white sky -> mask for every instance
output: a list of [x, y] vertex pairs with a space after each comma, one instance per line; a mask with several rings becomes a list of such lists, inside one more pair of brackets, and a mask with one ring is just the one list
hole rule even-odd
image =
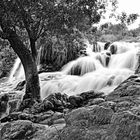
[[[134, 13], [138, 13], [140, 16], [140, 0], [118, 0], [118, 8], [116, 12], [118, 13], [125, 12], [128, 14]], [[135, 21], [136, 22], [128, 27], [130, 29], [132, 29], [137, 28], [140, 23], [140, 17]], [[102, 23], [109, 22], [112, 21], [110, 22], [115, 23], [117, 22], [112, 19], [106, 18], [107, 19], [104, 19], [100, 22]]]
[[131, 13], [140, 13], [140, 0], [118, 0], [118, 4], [119, 2], [118, 6], [120, 11], [124, 11], [130, 14]]

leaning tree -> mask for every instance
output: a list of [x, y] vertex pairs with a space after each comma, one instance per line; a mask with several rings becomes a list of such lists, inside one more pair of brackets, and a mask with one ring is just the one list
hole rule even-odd
[[[107, 5], [107, 1], [111, 2], [114, 7], [116, 4], [116, 0], [0, 0], [0, 38], [8, 40], [8, 42], [20, 59], [23, 66], [25, 72], [26, 86], [25, 94], [23, 100], [28, 99], [31, 101], [40, 101], [40, 90], [39, 81], [36, 62], [37, 54], [36, 42], [39, 38], [48, 34], [65, 34], [71, 32], [75, 28], [82, 31], [92, 26], [92, 24], [100, 21], [101, 16], [105, 11]], [[24, 37], [27, 37], [29, 44], [28, 46], [23, 40]], [[21, 34], [23, 31], [25, 34]]]

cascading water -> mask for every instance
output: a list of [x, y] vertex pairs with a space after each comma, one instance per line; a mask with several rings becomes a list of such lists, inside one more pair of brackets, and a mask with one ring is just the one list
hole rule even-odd
[[[137, 55], [138, 49], [140, 45], [132, 43], [127, 43], [115, 42], [111, 44], [108, 48], [104, 50], [104, 45], [100, 43], [96, 47], [96, 48], [93, 53], [93, 46], [86, 42], [87, 47], [86, 50], [88, 56], [79, 57], [79, 58], [75, 60], [70, 62], [64, 66], [60, 72], [43, 73], [39, 74], [41, 86], [41, 97], [42, 99], [49, 95], [49, 94], [57, 92], [65, 93], [69, 95], [75, 95], [80, 93], [83, 92], [91, 90], [102, 91], [107, 94], [113, 90], [115, 88], [122, 82], [131, 75], [134, 74], [137, 64]], [[20, 78], [20, 72], [18, 72], [20, 69], [20, 64], [18, 59], [18, 62], [16, 62], [9, 79], [12, 80], [14, 76], [15, 77]]]
[[122, 82], [126, 79], [131, 75], [134, 74], [135, 69], [137, 65], [137, 54], [139, 45], [138, 44], [136, 48], [132, 43], [117, 43], [117, 42], [112, 45], [116, 44], [115, 45], [115, 49], [116, 49], [115, 53], [112, 53], [111, 48], [110, 50], [112, 44], [109, 46], [107, 50], [102, 49], [105, 48], [98, 45], [100, 47], [95, 49], [98, 51], [92, 52], [93, 49], [91, 45], [87, 45], [87, 52], [88, 56], [81, 57], [71, 62], [70, 62], [63, 67], [61, 72], [61, 76], [55, 78], [44, 82], [43, 87], [42, 85], [41, 97], [43, 98], [47, 96], [52, 93], [57, 92], [65, 93], [69, 95], [75, 95], [80, 93], [83, 92], [91, 90], [101, 91], [107, 94], [112, 91]]
[[10, 74], [9, 79], [8, 81], [11, 82], [15, 81], [13, 80], [17, 80], [23, 78], [24, 78], [24, 71], [23, 67], [19, 58], [18, 57], [15, 61], [15, 62]]

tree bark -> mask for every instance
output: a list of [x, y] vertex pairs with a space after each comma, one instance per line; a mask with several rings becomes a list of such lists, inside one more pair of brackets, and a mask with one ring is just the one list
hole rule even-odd
[[33, 39], [30, 39], [30, 44], [31, 48], [32, 56], [35, 62], [36, 62], [37, 58], [37, 51], [35, 43], [37, 41]]
[[23, 98], [23, 100], [27, 99], [31, 99], [32, 101], [34, 100], [39, 102], [40, 100], [40, 90], [39, 79], [37, 70], [37, 66], [35, 60], [33, 58], [31, 53], [29, 49], [27, 48], [26, 47], [20, 39], [18, 35], [14, 32], [12, 32], [9, 34], [8, 41], [10, 42], [11, 46], [15, 52], [19, 57], [23, 65], [25, 73], [26, 83], [26, 89], [25, 94]]

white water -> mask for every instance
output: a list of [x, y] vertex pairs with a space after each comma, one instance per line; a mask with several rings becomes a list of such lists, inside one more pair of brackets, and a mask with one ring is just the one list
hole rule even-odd
[[13, 80], [23, 79], [24, 77], [24, 71], [23, 67], [19, 58], [18, 57], [15, 61], [15, 63], [12, 69], [10, 74], [9, 79], [8, 81], [11, 82], [15, 81]]
[[[111, 44], [107, 51], [102, 48], [104, 48], [103, 44], [99, 45], [97, 45], [96, 52], [92, 52], [93, 49], [91, 44], [87, 44], [87, 52], [88, 56], [82, 57], [70, 62], [64, 66], [60, 72], [44, 73], [42, 73], [38, 76], [40, 77], [41, 89], [41, 97], [42, 99], [49, 95], [49, 94], [57, 92], [65, 93], [69, 95], [75, 95], [85, 91], [93, 90], [106, 92], [105, 93], [107, 94], [113, 90], [115, 88], [122, 82], [131, 75], [133, 74], [136, 68], [137, 64], [137, 55], [138, 49], [140, 45], [133, 43], [126, 43], [114, 42], [113, 45], [115, 46], [115, 50], [116, 50], [114, 54], [111, 54]], [[14, 76], [16, 79], [20, 78], [20, 71], [18, 74], [19, 66], [19, 62], [17, 62], [14, 67], [12, 72], [11, 73], [11, 77], [8, 79], [12, 80]]]

